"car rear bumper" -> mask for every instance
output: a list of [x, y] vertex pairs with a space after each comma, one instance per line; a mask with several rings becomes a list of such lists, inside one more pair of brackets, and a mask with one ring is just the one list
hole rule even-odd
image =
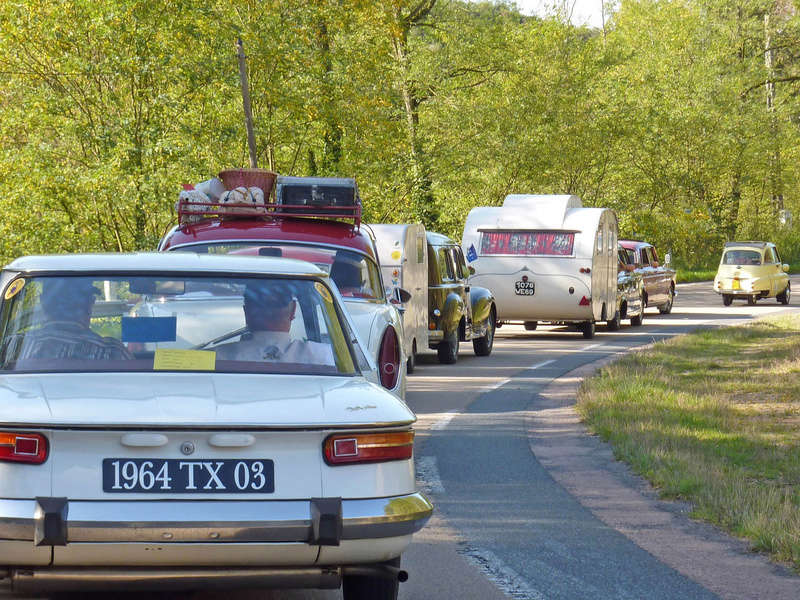
[[305, 543], [313, 545], [336, 546], [347, 540], [365, 540], [406, 536], [422, 528], [432, 513], [432, 504], [420, 493], [383, 498], [355, 499], [324, 498], [298, 501], [182, 501], [75, 501], [59, 498], [40, 498], [33, 500], [0, 499], [0, 541], [30, 541], [36, 546], [67, 546], [73, 543], [270, 543]]

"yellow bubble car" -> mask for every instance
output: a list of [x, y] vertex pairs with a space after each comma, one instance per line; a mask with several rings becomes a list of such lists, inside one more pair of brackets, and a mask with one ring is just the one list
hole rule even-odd
[[789, 267], [781, 262], [775, 243], [759, 241], [742, 241], [740, 242], [726, 242], [713, 286], [715, 292], [721, 294], [724, 306], [729, 306], [734, 299], [746, 299], [749, 306], [755, 305], [758, 299], [775, 297], [779, 303], [786, 305], [790, 302], [791, 291], [788, 273]]

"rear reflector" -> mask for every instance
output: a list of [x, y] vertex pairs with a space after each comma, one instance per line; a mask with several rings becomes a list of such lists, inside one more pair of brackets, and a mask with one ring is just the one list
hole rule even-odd
[[590, 300], [585, 296], [583, 296], [580, 301], [579, 304], [581, 306], [589, 306], [590, 304]]
[[325, 441], [323, 447], [325, 462], [330, 466], [350, 464], [380, 462], [411, 459], [413, 452], [414, 431], [403, 431], [401, 432], [350, 434], [338, 434], [328, 437]]
[[33, 464], [41, 464], [46, 460], [48, 452], [48, 447], [47, 440], [43, 435], [35, 433], [26, 433], [0, 432], [0, 461], [5, 461], [26, 463]]

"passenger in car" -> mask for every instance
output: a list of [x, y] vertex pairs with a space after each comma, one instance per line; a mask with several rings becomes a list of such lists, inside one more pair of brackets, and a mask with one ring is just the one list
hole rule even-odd
[[214, 348], [218, 359], [229, 360], [287, 362], [333, 366], [335, 364], [332, 350], [329, 344], [310, 341], [306, 339], [291, 339], [290, 330], [297, 308], [295, 292], [290, 283], [279, 280], [253, 282], [247, 285], [244, 292], [244, 313], [248, 331], [242, 335], [239, 341], [220, 345]]
[[73, 278], [43, 279], [39, 302], [44, 317], [42, 326], [29, 332], [22, 336], [11, 338], [12, 342], [5, 350], [6, 359], [65, 359], [106, 360], [133, 359], [132, 355], [121, 341], [113, 338], [100, 336], [90, 329], [92, 307], [100, 292], [89, 279]]

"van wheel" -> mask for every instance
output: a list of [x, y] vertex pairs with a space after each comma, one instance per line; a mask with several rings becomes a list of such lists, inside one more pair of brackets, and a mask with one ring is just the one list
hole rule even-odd
[[670, 286], [669, 296], [667, 302], [663, 305], [659, 307], [659, 312], [662, 314], [667, 314], [671, 313], [674, 301], [674, 296], [675, 294], [674, 287]]
[[415, 371], [416, 363], [416, 357], [417, 349], [416, 340], [413, 340], [412, 345], [412, 349], [411, 353], [408, 358], [407, 363], [407, 374], [411, 374]]
[[757, 296], [753, 295], [747, 297], [747, 302], [749, 306], [755, 306], [757, 302]]
[[581, 329], [584, 338], [589, 339], [593, 338], [596, 330], [596, 326], [594, 321], [586, 321], [581, 324]]
[[725, 306], [729, 306], [731, 305], [733, 300], [733, 296], [730, 294], [723, 294], [722, 297], [723, 305]]
[[[397, 578], [391, 579], [378, 576], [366, 576], [346, 575], [343, 577], [342, 592], [343, 600], [396, 600], [398, 596], [399, 586], [399, 582]], [[386, 563], [392, 566], [400, 567], [400, 559], [399, 557]]]
[[643, 321], [643, 307], [641, 312], [637, 315], [633, 317], [631, 317], [630, 322], [632, 326], [636, 326], [637, 327], [642, 325]]
[[443, 364], [453, 364], [457, 362], [459, 349], [459, 339], [458, 332], [454, 331], [448, 338], [438, 344], [437, 353], [439, 362]]
[[537, 321], [528, 321], [524, 322], [524, 327], [526, 331], [534, 331], [537, 329], [538, 323]]
[[616, 331], [620, 329], [621, 325], [621, 318], [620, 311], [616, 310], [613, 320], [606, 321], [606, 328], [611, 331]]
[[776, 296], [778, 302], [784, 305], [788, 305], [791, 297], [791, 292], [790, 285], [787, 281], [787, 286], [785, 290], [780, 294]]
[[478, 356], [489, 356], [492, 352], [495, 330], [495, 313], [493, 308], [489, 316], [486, 327], [486, 332], [484, 336], [479, 338], [473, 339], [473, 345], [474, 353]]

